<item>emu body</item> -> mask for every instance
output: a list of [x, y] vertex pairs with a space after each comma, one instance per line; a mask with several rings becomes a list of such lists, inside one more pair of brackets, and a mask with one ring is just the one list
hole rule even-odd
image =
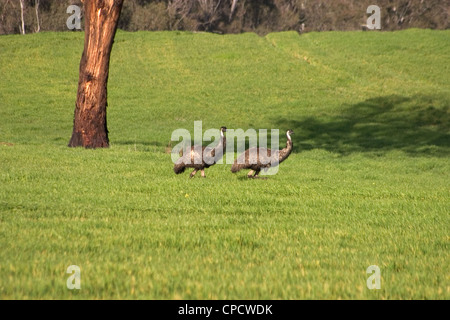
[[286, 131], [287, 141], [286, 147], [280, 150], [276, 150], [274, 151], [270, 149], [259, 147], [261, 148], [254, 147], [248, 149], [244, 152], [237, 158], [232, 166], [231, 171], [233, 174], [243, 169], [251, 169], [247, 176], [249, 178], [258, 178], [261, 170], [270, 168], [273, 164], [277, 165], [285, 160], [290, 154], [292, 150], [293, 146], [291, 136], [294, 132], [291, 130]]
[[177, 160], [174, 166], [174, 170], [175, 174], [180, 174], [184, 172], [187, 168], [191, 168], [195, 169], [191, 172], [190, 177], [191, 178], [196, 174], [198, 170], [201, 170], [201, 176], [206, 177], [204, 170], [209, 167], [213, 165], [222, 158], [225, 151], [226, 143], [226, 139], [223, 132], [226, 132], [226, 127], [221, 127], [220, 131], [221, 137], [219, 143], [215, 148], [198, 146], [193, 146], [184, 151], [182, 156]]

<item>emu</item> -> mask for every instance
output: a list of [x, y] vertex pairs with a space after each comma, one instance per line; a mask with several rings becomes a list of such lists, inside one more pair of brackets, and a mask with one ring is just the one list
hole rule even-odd
[[[174, 170], [175, 174], [180, 174], [184, 172], [186, 168], [194, 168], [190, 175], [190, 179], [196, 174], [198, 170], [201, 170], [201, 176], [206, 178], [205, 172], [205, 168], [209, 168], [211, 166], [221, 159], [225, 151], [226, 143], [226, 139], [223, 132], [226, 132], [226, 127], [220, 127], [220, 139], [219, 143], [215, 148], [207, 147], [193, 146], [184, 153], [176, 162], [174, 166]], [[199, 152], [201, 149], [201, 154]]]
[[259, 174], [262, 169], [266, 170], [272, 166], [272, 163], [280, 163], [287, 159], [293, 149], [293, 145], [292, 141], [291, 136], [294, 132], [291, 130], [287, 130], [286, 134], [287, 138], [287, 142], [286, 147], [280, 150], [273, 151], [270, 149], [259, 147], [260, 148], [254, 147], [248, 149], [244, 152], [235, 160], [230, 172], [235, 173], [243, 169], [251, 169], [247, 175], [248, 178], [259, 178]]

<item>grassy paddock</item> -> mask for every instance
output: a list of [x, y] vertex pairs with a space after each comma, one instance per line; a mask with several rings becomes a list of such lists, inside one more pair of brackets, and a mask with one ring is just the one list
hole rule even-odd
[[[104, 151], [66, 148], [71, 133], [83, 34], [75, 32], [0, 36], [0, 298], [16, 298], [51, 299], [108, 298], [193, 299], [450, 299], [450, 287], [447, 267], [449, 259], [450, 165], [450, 77], [450, 31], [409, 30], [398, 32], [381, 32], [273, 33], [261, 38], [254, 34], [225, 35], [179, 32], [118, 32], [112, 54], [108, 98], [108, 124], [112, 146]], [[176, 177], [167, 148], [173, 129], [185, 128], [193, 132], [194, 120], [203, 120], [203, 129], [225, 127], [294, 129], [294, 153], [280, 166], [279, 173], [266, 180], [247, 180], [244, 173], [230, 174], [230, 165], [216, 165], [206, 171], [207, 178], [188, 179], [188, 173]], [[71, 264], [81, 267], [81, 290], [66, 289], [67, 269]], [[381, 290], [368, 290], [366, 268], [376, 264], [381, 270]]]

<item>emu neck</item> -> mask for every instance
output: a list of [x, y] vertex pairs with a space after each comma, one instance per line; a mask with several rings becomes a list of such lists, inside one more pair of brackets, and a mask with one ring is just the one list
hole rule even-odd
[[226, 143], [226, 137], [225, 137], [223, 132], [221, 132], [221, 137], [219, 142], [218, 147], [221, 146], [222, 150], [225, 151]]
[[289, 137], [287, 141], [286, 147], [281, 150], [280, 149], [279, 156], [279, 163], [280, 163], [286, 159], [289, 155], [291, 152], [293, 148], [293, 144], [291, 139], [290, 141]]

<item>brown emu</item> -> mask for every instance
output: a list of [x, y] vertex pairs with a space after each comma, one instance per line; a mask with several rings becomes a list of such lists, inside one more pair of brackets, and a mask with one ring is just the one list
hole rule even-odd
[[204, 168], [208, 168], [213, 165], [222, 158], [225, 151], [226, 143], [226, 139], [223, 132], [226, 132], [226, 127], [220, 127], [220, 135], [221, 137], [218, 145], [214, 148], [209, 147], [193, 146], [184, 151], [183, 155], [177, 160], [174, 166], [174, 171], [176, 174], [180, 174], [184, 172], [186, 168], [194, 168], [190, 175], [190, 179], [196, 174], [198, 170], [201, 170], [201, 176], [206, 178]]
[[273, 151], [270, 149], [260, 147], [258, 148], [255, 147], [248, 149], [239, 156], [235, 161], [231, 169], [231, 173], [235, 173], [243, 169], [251, 169], [247, 176], [249, 178], [258, 178], [258, 175], [262, 169], [266, 170], [272, 166], [272, 163], [276, 165], [284, 161], [290, 154], [292, 150], [293, 146], [291, 136], [294, 132], [291, 130], [287, 130], [286, 134], [287, 138], [287, 142], [286, 147], [280, 150]]

